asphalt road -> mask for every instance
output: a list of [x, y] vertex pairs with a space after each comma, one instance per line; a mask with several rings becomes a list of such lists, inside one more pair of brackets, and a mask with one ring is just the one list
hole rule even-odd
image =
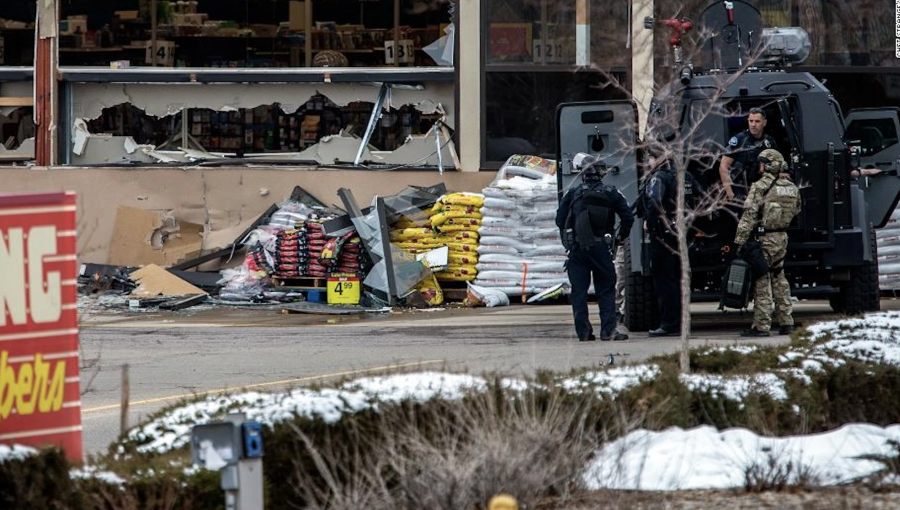
[[[644, 333], [635, 333], [625, 342], [576, 342], [568, 305], [518, 306], [490, 309], [450, 309], [356, 316], [336, 316], [280, 313], [278, 309], [242, 309], [220, 306], [170, 313], [82, 312], [80, 336], [82, 351], [82, 415], [86, 453], [99, 453], [119, 434], [122, 367], [127, 364], [130, 387], [129, 425], [133, 425], [163, 407], [194, 395], [243, 389], [275, 389], [392, 371], [416, 369], [466, 371], [473, 373], [498, 372], [511, 375], [530, 375], [540, 370], [565, 371], [607, 363], [611, 353], [618, 364], [640, 362], [650, 356], [677, 351], [681, 341], [676, 338], [651, 339]], [[750, 315], [715, 311], [711, 304], [693, 304], [691, 345], [747, 343], [736, 332], [750, 325]], [[796, 306], [795, 317], [804, 324], [832, 317], [826, 302], [803, 302]], [[789, 337], [775, 336], [752, 343], [785, 343]]]

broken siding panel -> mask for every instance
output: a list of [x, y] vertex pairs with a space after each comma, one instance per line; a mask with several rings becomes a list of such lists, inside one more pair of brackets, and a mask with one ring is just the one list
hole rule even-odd
[[[262, 105], [277, 104], [284, 114], [294, 114], [313, 97], [323, 97], [338, 107], [373, 102], [380, 88], [356, 83], [324, 83], [187, 84], [73, 83], [73, 114], [76, 121], [71, 128], [75, 135], [84, 138], [84, 119], [92, 119], [103, 114], [104, 109], [127, 104], [157, 118], [171, 116], [172, 125], [179, 123], [182, 110], [221, 112], [250, 111]], [[396, 147], [404, 150], [370, 152], [366, 149], [364, 161], [378, 165], [405, 165], [434, 166], [450, 169], [459, 167], [452, 141], [446, 128], [454, 126], [453, 115], [454, 85], [446, 82], [431, 82], [422, 87], [398, 87], [391, 90], [385, 109], [394, 113], [401, 107], [412, 107], [423, 115], [442, 116], [426, 134], [405, 136], [400, 140], [393, 138]], [[195, 154], [164, 154], [150, 146], [137, 153], [126, 148], [135, 145], [127, 133], [107, 134], [89, 132], [89, 151], [83, 151], [83, 144], [76, 144], [69, 162], [75, 165], [187, 162]], [[360, 142], [358, 138], [343, 135], [327, 136], [315, 138], [316, 144], [293, 156], [277, 150], [254, 148], [249, 151], [278, 157], [283, 160], [315, 162], [321, 165], [354, 161]], [[226, 146], [217, 144], [202, 148], [213, 152], [224, 149], [224, 153], [244, 152], [243, 134], [227, 137], [239, 143]], [[184, 141], [176, 147], [186, 146]]]
[[[178, 113], [185, 108], [207, 108], [218, 111], [255, 107], [278, 102], [286, 113], [295, 111], [309, 98], [319, 93], [326, 95], [329, 99], [342, 107], [354, 102], [374, 102], [379, 90], [377, 86], [352, 83], [273, 84], [269, 83], [239, 84], [204, 84], [194, 83], [146, 84], [98, 83], [77, 83], [72, 85], [73, 97], [73, 117], [87, 119], [98, 117], [104, 108], [123, 103], [130, 103], [144, 110], [148, 114], [161, 117]], [[453, 116], [454, 84], [445, 82], [426, 83], [423, 90], [402, 89], [398, 88], [392, 91], [392, 105], [411, 104], [424, 113], [435, 113], [440, 104], [443, 108], [448, 126], [456, 126]]]

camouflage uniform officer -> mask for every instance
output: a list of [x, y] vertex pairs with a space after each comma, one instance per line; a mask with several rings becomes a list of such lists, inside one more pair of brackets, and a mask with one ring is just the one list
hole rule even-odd
[[774, 312], [780, 334], [788, 334], [794, 330], [789, 284], [784, 274], [784, 261], [787, 252], [788, 236], [785, 230], [800, 211], [800, 196], [798, 187], [788, 179], [780, 175], [787, 171], [787, 166], [782, 155], [776, 149], [765, 149], [759, 156], [760, 172], [764, 175], [751, 186], [737, 229], [735, 242], [741, 249], [754, 234], [762, 244], [762, 250], [769, 267], [769, 272], [761, 276], [755, 275], [754, 315], [752, 328], [740, 332], [742, 336], [769, 336]]

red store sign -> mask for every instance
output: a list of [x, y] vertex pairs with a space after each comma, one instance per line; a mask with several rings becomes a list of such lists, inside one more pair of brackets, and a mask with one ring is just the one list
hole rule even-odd
[[80, 407], [79, 364], [77, 317], [76, 202], [75, 193], [55, 193], [20, 195], [0, 195], [0, 443], [36, 446], [55, 445], [63, 448], [70, 459], [81, 462], [83, 453]]

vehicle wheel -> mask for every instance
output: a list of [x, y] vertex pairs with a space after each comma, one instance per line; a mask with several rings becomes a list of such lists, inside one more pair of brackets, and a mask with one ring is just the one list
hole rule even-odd
[[659, 326], [659, 313], [652, 280], [649, 276], [645, 276], [640, 272], [631, 272], [631, 258], [630, 247], [626, 245], [625, 254], [625, 265], [629, 270], [626, 277], [625, 300], [625, 312], [624, 323], [629, 331], [646, 331]]
[[861, 266], [854, 267], [850, 271], [850, 281], [842, 285], [840, 294], [829, 298], [830, 305], [835, 312], [850, 315], [856, 315], [861, 313], [880, 310], [880, 292], [878, 280], [878, 266], [876, 254], [875, 235], [872, 230], [871, 238], [873, 261], [864, 262]]

